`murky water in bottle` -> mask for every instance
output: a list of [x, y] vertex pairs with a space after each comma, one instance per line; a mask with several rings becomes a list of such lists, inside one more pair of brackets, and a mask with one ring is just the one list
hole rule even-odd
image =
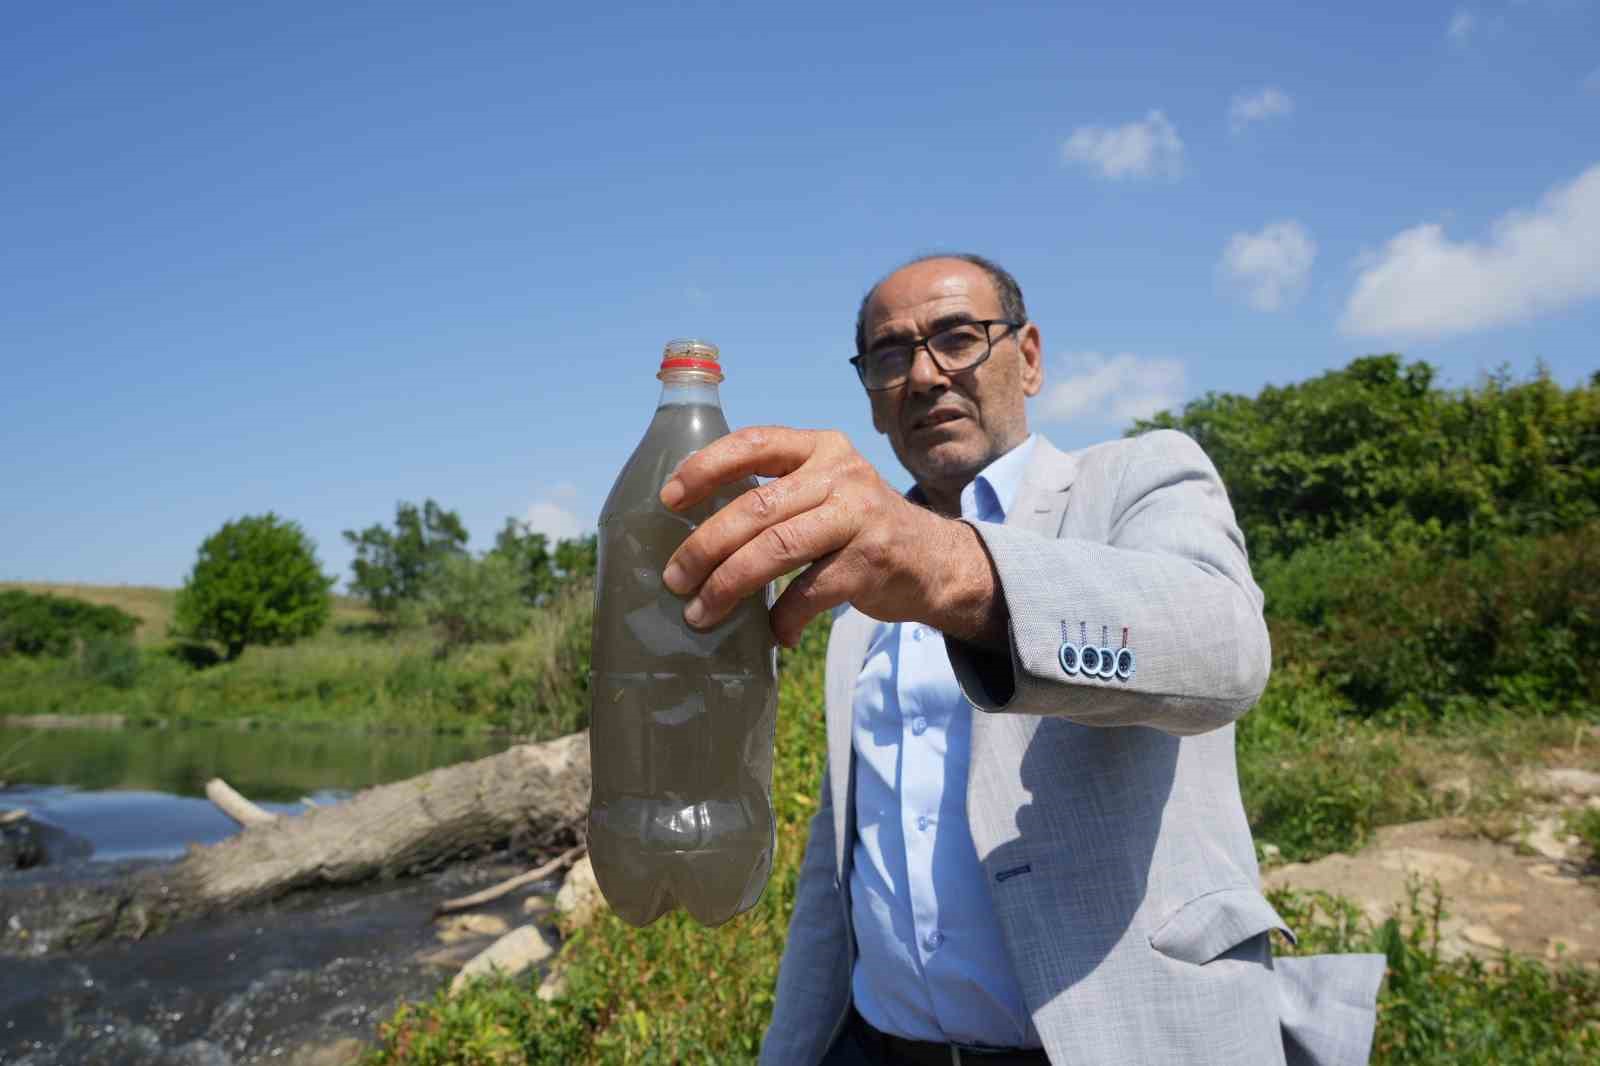
[[[679, 904], [705, 925], [721, 924], [756, 903], [770, 874], [774, 834], [770, 795], [776, 712], [776, 648], [768, 622], [769, 595], [751, 596], [714, 630], [696, 633], [682, 619], [684, 600], [670, 593], [660, 581], [665, 561], [699, 523], [756, 483], [751, 478], [685, 513], [670, 513], [657, 500], [666, 478], [685, 456], [729, 432], [716, 393], [715, 348], [673, 342], [664, 361], [662, 401], [643, 439], [619, 476], [601, 513], [591, 684], [592, 797], [588, 840], [599, 885], [608, 903], [624, 920], [641, 927]], [[673, 367], [673, 360], [706, 361], [709, 371]]]

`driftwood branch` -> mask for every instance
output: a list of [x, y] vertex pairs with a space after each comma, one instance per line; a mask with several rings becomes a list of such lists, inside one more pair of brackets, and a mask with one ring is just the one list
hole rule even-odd
[[575, 861], [586, 851], [585, 845], [576, 845], [547, 863], [474, 894], [443, 901], [436, 906], [435, 914], [440, 915], [481, 905], [502, 897], [523, 886], [543, 880]]
[[220, 810], [242, 826], [260, 825], [276, 821], [278, 816], [263, 809], [244, 797], [220, 778], [212, 778], [205, 786], [205, 794]]

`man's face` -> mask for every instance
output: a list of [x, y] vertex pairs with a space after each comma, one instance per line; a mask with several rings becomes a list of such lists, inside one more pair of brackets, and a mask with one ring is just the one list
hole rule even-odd
[[[948, 499], [954, 496], [992, 461], [1027, 438], [1025, 399], [1039, 393], [1043, 380], [1039, 330], [1031, 323], [995, 342], [990, 358], [972, 370], [947, 375], [920, 349], [906, 381], [890, 390], [869, 393], [875, 429], [887, 435], [895, 454], [925, 492]], [[1003, 318], [999, 295], [985, 271], [961, 260], [937, 259], [911, 265], [886, 278], [873, 294], [867, 308], [864, 339], [867, 350], [921, 338], [958, 323]], [[991, 335], [997, 337], [1003, 327], [993, 327]]]

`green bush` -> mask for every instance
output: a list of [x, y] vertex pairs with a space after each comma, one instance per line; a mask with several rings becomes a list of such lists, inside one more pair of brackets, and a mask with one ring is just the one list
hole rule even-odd
[[1419, 530], [1448, 541], [1452, 553], [1465, 556], [1480, 543], [1507, 535], [1538, 534], [1570, 529], [1600, 517], [1600, 377], [1570, 391], [1552, 382], [1542, 369], [1530, 380], [1515, 383], [1505, 372], [1486, 378], [1478, 388], [1449, 391], [1434, 388], [1434, 367], [1391, 354], [1358, 358], [1346, 367], [1294, 385], [1264, 388], [1257, 397], [1213, 393], [1186, 405], [1179, 415], [1163, 412], [1133, 429], [1180, 428], [1200, 442], [1218, 468], [1255, 558], [1286, 556], [1309, 545], [1363, 529], [1387, 541]]
[[138, 680], [141, 668], [142, 656], [138, 649], [124, 637], [97, 636], [85, 642], [80, 661], [83, 674], [88, 681], [108, 685], [119, 690], [129, 690]]
[[1557, 713], [1600, 704], [1600, 552], [1600, 522], [1540, 537], [1504, 538], [1484, 545], [1470, 558], [1455, 558], [1432, 549], [1401, 545], [1389, 552], [1364, 533], [1313, 546], [1261, 567], [1278, 665], [1304, 665], [1346, 697], [1355, 711], [1365, 714], [1390, 711], [1441, 718], [1464, 700], [1499, 702], [1535, 713]]
[[200, 545], [197, 561], [176, 598], [174, 628], [176, 635], [222, 643], [229, 661], [237, 658], [247, 645], [285, 645], [315, 633], [326, 623], [331, 611], [330, 589], [334, 579], [322, 575], [312, 541], [297, 524], [270, 514], [250, 516], [226, 523]]
[[465, 555], [453, 555], [442, 560], [425, 582], [422, 598], [425, 619], [436, 629], [447, 651], [471, 644], [509, 640], [527, 628], [531, 612], [523, 597], [522, 578], [510, 558], [491, 553], [480, 559]]
[[0, 591], [0, 657], [12, 654], [32, 656], [66, 656], [82, 643], [97, 638], [125, 638], [130, 636], [140, 623], [138, 619], [114, 607], [91, 604], [81, 600], [10, 589]]

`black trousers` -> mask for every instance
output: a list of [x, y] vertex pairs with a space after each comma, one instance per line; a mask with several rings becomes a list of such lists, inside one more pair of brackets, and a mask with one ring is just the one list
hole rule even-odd
[[[861, 1017], [852, 1010], [844, 1030], [825, 1055], [820, 1066], [945, 1066], [956, 1061], [952, 1049], [946, 1045], [930, 1044], [892, 1046], [892, 1041], [869, 1027]], [[996, 1066], [1049, 1066], [1043, 1051], [1010, 1051], [1002, 1049], [962, 1051], [960, 1061], [978, 1066], [990, 1063]]]
[[895, 1066], [897, 1065], [874, 1057], [864, 1048], [856, 1037], [853, 1025], [847, 1025], [825, 1055], [820, 1066]]

